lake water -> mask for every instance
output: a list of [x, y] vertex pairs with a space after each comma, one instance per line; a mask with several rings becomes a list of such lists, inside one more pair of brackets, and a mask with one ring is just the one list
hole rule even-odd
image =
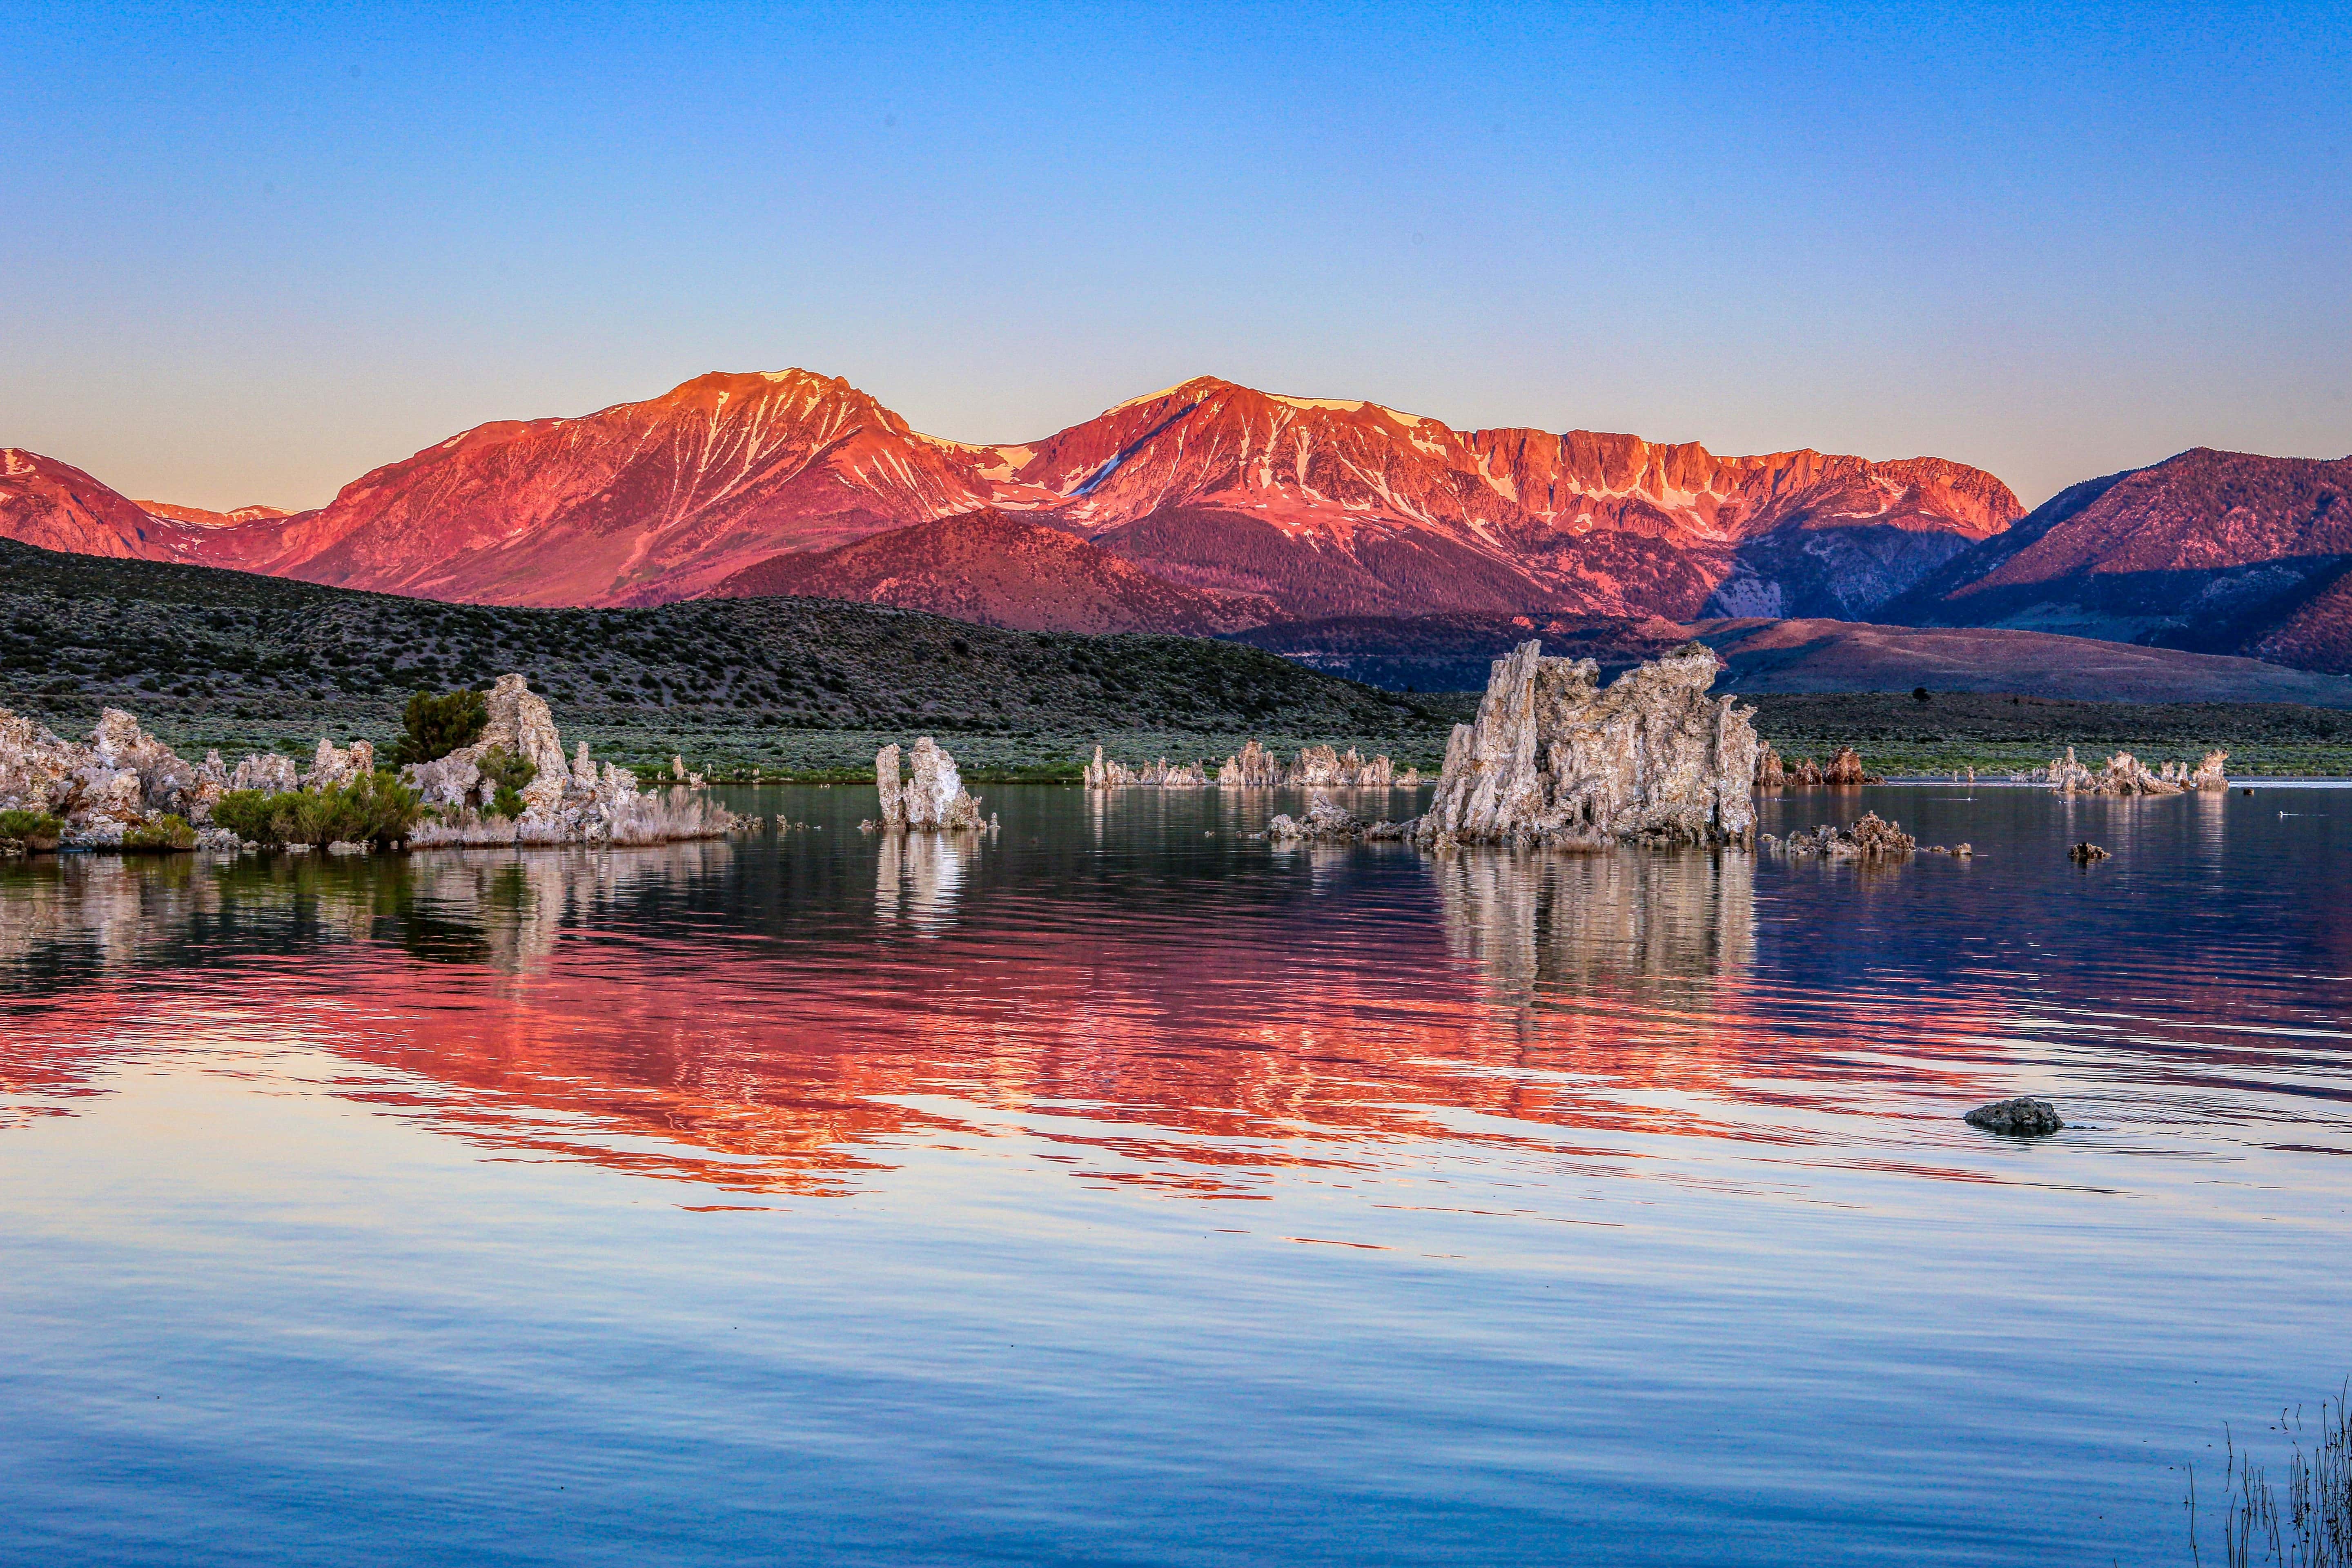
[[[656, 850], [198, 863], [61, 856], [0, 867], [0, 1559], [55, 1563], [2186, 1563], [2185, 1463], [2218, 1493], [2221, 1424], [2244, 1436], [2352, 1372], [2344, 1264], [2352, 1251], [2352, 789], [2105, 803], [1937, 784], [1768, 799], [1769, 832], [1878, 811], [1979, 856], [1875, 868], [1714, 853], [1420, 855], [1398, 845], [1277, 848], [1240, 836], [1299, 797], [995, 788], [1001, 831], [971, 843], [862, 837], [871, 789], [739, 792], [807, 827]], [[1960, 1112], [2020, 1090], [2050, 1096], [2075, 1126], [2030, 1143], [1976, 1132]], [[2084, 837], [2116, 852], [2086, 870], [2063, 854]]]

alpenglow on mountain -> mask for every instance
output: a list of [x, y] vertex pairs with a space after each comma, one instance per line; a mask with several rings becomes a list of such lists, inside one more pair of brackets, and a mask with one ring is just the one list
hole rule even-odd
[[[960, 549], [1041, 529], [1084, 542], [1169, 587], [1164, 602], [1189, 626], [1273, 616], [1549, 610], [1609, 615], [1864, 615], [2011, 522], [2022, 510], [2005, 485], [1983, 471], [1930, 457], [1876, 463], [1808, 450], [1736, 458], [1623, 435], [1509, 429], [1465, 431], [1364, 402], [1276, 396], [1207, 377], [1134, 400], [1034, 443], [977, 446], [925, 435], [846, 382], [796, 371], [701, 375], [658, 397], [576, 417], [487, 423], [352, 481], [327, 507], [286, 517], [139, 506], [63, 465], [17, 453], [0, 486], [0, 531], [55, 548], [187, 561], [404, 594], [519, 605], [642, 604], [846, 574], [863, 596], [931, 606], [856, 561], [811, 573], [779, 555], [831, 551], [877, 534], [991, 510], [1003, 520], [953, 536]], [[1025, 570], [1050, 575], [1078, 566], [1122, 605], [1163, 602], [1087, 555], [1033, 539], [992, 570], [990, 597], [1017, 624]]]

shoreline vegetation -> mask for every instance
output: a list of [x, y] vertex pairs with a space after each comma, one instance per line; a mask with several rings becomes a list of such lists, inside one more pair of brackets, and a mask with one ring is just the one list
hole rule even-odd
[[[563, 710], [567, 731], [617, 765], [646, 775], [677, 756], [711, 783], [869, 783], [877, 748], [918, 731], [952, 751], [971, 783], [1081, 784], [1095, 753], [1139, 771], [1164, 757], [1175, 768], [1237, 754], [1253, 742], [1286, 757], [1328, 743], [1433, 777], [1454, 724], [1473, 720], [1482, 694], [1381, 692], [1237, 643], [1163, 636], [1025, 634], [887, 607], [800, 598], [689, 601], [643, 610], [529, 609], [446, 604], [194, 566], [68, 555], [0, 540], [0, 703], [59, 734], [89, 734], [107, 708], [124, 709], [180, 754], [308, 753], [322, 733], [392, 744], [414, 691], [478, 689], [512, 671]], [[2156, 769], [2225, 748], [2237, 777], [2352, 777], [2352, 712], [2288, 704], [2093, 702], [1975, 692], [1738, 693], [1760, 739], [1788, 759], [1859, 750], [1873, 774], [1942, 781], [1971, 769], [1987, 783], [2046, 765], [2071, 746], [2086, 757], [2126, 750]]]

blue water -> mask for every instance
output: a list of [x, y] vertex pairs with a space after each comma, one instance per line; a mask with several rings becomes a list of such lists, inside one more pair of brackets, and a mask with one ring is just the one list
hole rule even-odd
[[[856, 834], [871, 790], [744, 791], [751, 808], [809, 826], [662, 850], [211, 863], [48, 857], [0, 868], [0, 1558], [45, 1563], [2187, 1563], [2186, 1466], [2217, 1491], [2222, 1423], [2243, 1438], [2352, 1372], [2342, 1268], [2352, 1237], [2352, 789], [2107, 803], [1938, 784], [1769, 798], [1769, 832], [1878, 811], [1978, 856], [1878, 868], [1701, 853], [1422, 855], [1394, 845], [1278, 849], [1241, 835], [1296, 798], [1003, 787], [992, 838], [901, 845]], [[2074, 1125], [2053, 1140], [2008, 1142], [1959, 1122], [1969, 1105], [2020, 1090], [2050, 1096]], [[2086, 870], [2063, 854], [2084, 837], [2116, 852]]]

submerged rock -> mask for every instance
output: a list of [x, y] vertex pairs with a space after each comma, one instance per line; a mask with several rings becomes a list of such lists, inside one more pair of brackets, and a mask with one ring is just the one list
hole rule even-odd
[[2087, 865], [2110, 858], [2110, 852], [2104, 847], [2089, 841], [2080, 841], [2069, 848], [2068, 858], [2074, 863]]
[[1349, 842], [1363, 840], [1396, 840], [1412, 837], [1418, 820], [1368, 822], [1328, 799], [1314, 803], [1301, 819], [1279, 813], [1271, 818], [1264, 834], [1251, 836], [1276, 842], [1317, 841], [1321, 842]]
[[2010, 1136], [2040, 1136], [2062, 1131], [2065, 1125], [2051, 1102], [2030, 1097], [2018, 1097], [1979, 1107], [1964, 1114], [1966, 1122], [1983, 1130]]
[[[1812, 833], [1796, 832], [1782, 840], [1766, 837], [1766, 847], [1778, 854], [1800, 856], [1818, 854], [1832, 858], [1882, 859], [1906, 858], [1916, 850], [1916, 837], [1902, 831], [1899, 823], [1880, 818], [1875, 813], [1867, 813], [1848, 830], [1826, 824]], [[1971, 853], [1968, 846], [1963, 845], [1959, 853]], [[1936, 852], [1949, 853], [1939, 847]]]
[[1754, 830], [1752, 790], [1759, 748], [1748, 710], [1707, 695], [1718, 668], [1712, 651], [1696, 643], [1627, 672], [1603, 689], [1594, 661], [1541, 658], [1539, 641], [1528, 641], [1496, 662], [1475, 724], [1454, 727], [1435, 797], [1418, 825], [1419, 841], [1430, 846], [1511, 840], [1589, 845], [1613, 839], [1661, 842], [1748, 841]]

